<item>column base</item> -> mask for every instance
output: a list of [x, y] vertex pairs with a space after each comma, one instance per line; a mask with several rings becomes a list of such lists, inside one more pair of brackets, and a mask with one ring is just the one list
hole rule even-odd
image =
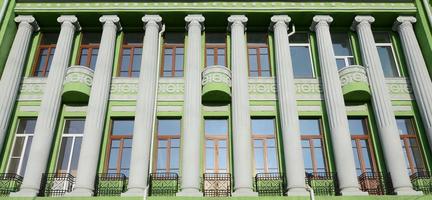
[[290, 188], [286, 193], [287, 196], [308, 196], [311, 194], [305, 189], [307, 188]]
[[94, 195], [93, 191], [92, 189], [84, 188], [75, 188], [74, 190], [70, 192], [65, 194], [65, 196], [70, 197], [90, 197]]
[[232, 194], [233, 197], [252, 196], [250, 197], [254, 196], [258, 196], [258, 193], [253, 191], [251, 188], [239, 188], [235, 190]]
[[355, 188], [354, 187], [350, 188], [345, 188], [341, 189], [341, 192], [340, 192], [342, 196], [365, 196], [369, 195], [368, 192], [361, 191], [359, 188]]
[[16, 192], [10, 193], [9, 197], [36, 197], [39, 192], [37, 189], [25, 188], [20, 189], [18, 192]]
[[123, 197], [140, 197], [147, 196], [147, 192], [146, 189], [140, 188], [133, 188], [129, 189], [125, 192], [120, 195]]
[[418, 191], [414, 190], [410, 187], [406, 187], [402, 188], [399, 188], [395, 189], [395, 194], [399, 196], [418, 196], [423, 195], [423, 192], [422, 191]]
[[195, 188], [185, 188], [180, 191], [181, 192], [176, 193], [176, 196], [193, 197], [202, 197], [203, 195], [204, 194], [197, 189]]

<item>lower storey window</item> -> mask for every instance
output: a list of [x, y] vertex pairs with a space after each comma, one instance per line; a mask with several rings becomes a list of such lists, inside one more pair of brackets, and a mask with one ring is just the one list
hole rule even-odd
[[228, 166], [229, 161], [228, 150], [228, 123], [226, 119], [205, 119], [205, 136], [206, 140], [205, 145], [205, 173], [226, 173], [229, 171]]
[[124, 119], [119, 120], [115, 119], [117, 120], [112, 120], [111, 132], [109, 145], [108, 150], [108, 161], [106, 164], [106, 171], [109, 173], [122, 173], [128, 176], [129, 174], [130, 159], [132, 146], [132, 140], [134, 121], [132, 120], [122, 120]]
[[278, 161], [277, 148], [275, 134], [275, 124], [274, 119], [252, 119], [251, 123], [252, 129], [252, 137], [254, 150], [255, 166], [255, 173], [262, 173], [279, 172], [278, 165]]
[[169, 172], [178, 173], [179, 171], [180, 144], [181, 120], [179, 119], [158, 119], [157, 148], [157, 153], [155, 157], [156, 159], [156, 172]]
[[398, 118], [396, 119], [401, 141], [402, 149], [403, 149], [407, 168], [411, 175], [419, 171], [425, 171], [425, 166], [420, 146], [418, 142], [415, 128], [413, 122], [411, 118]]
[[65, 124], [61, 143], [60, 152], [57, 163], [57, 173], [69, 173], [76, 177], [76, 174], [80, 152], [83, 135], [84, 130], [84, 126], [85, 120], [83, 119], [69, 119], [65, 121]]
[[15, 139], [10, 157], [8, 166], [7, 173], [15, 173], [19, 175], [24, 176], [25, 171], [32, 141], [34, 133], [36, 122], [36, 118], [29, 118], [25, 119], [19, 119], [18, 126], [15, 136]]
[[323, 138], [321, 120], [319, 119], [300, 119], [300, 126], [301, 140], [303, 152], [305, 171], [308, 173], [325, 172], [327, 171], [324, 150]]
[[377, 172], [376, 167], [374, 155], [371, 141], [366, 119], [349, 119], [349, 128], [351, 136], [352, 147], [355, 161], [357, 174], [360, 175], [366, 172]]

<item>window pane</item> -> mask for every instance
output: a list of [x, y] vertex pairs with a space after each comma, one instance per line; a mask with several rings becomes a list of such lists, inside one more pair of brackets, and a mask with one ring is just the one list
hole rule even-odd
[[342, 68], [346, 67], [346, 63], [344, 58], [336, 58], [336, 62], [338, 70], [342, 69]]
[[68, 173], [68, 168], [69, 160], [71, 153], [72, 149], [73, 137], [63, 137], [62, 141], [61, 146], [60, 152], [57, 164], [57, 171], [60, 173]]
[[178, 44], [183, 44], [184, 42], [184, 33], [180, 32], [166, 32], [164, 37], [164, 41], [165, 43]]
[[320, 120], [318, 119], [300, 119], [300, 131], [302, 135], [320, 135]]
[[226, 34], [224, 33], [206, 33], [205, 37], [206, 39], [206, 43], [220, 43], [218, 44], [222, 43], [224, 44], [225, 42]]
[[377, 48], [379, 55], [382, 67], [385, 77], [399, 77], [396, 64], [394, 58], [393, 53], [390, 46], [378, 46]]
[[365, 130], [364, 124], [362, 119], [348, 119], [350, 134], [353, 135], [365, 135], [367, 134]]
[[59, 34], [60, 33], [43, 33], [42, 36], [40, 44], [43, 45], [47, 45], [56, 44]]
[[227, 168], [227, 158], [228, 160], [227, 154], [226, 141], [220, 141], [219, 144], [219, 153], [218, 151], [219, 159], [218, 157], [219, 161], [219, 169], [226, 170]]
[[262, 141], [258, 140], [254, 140], [254, 152], [255, 162], [255, 166], [257, 173], [261, 173], [264, 172], [264, 149], [262, 147]]
[[272, 119], [252, 119], [252, 132], [253, 134], [268, 135], [274, 135], [274, 120]]
[[214, 142], [210, 140], [207, 140], [206, 143], [206, 155], [205, 159], [206, 163], [206, 170], [214, 170]]
[[250, 45], [251, 43], [255, 44], [266, 44], [267, 42], [267, 34], [265, 33], [252, 32], [248, 32], [247, 35], [247, 41]]
[[78, 165], [79, 158], [81, 146], [82, 141], [82, 137], [77, 137], [75, 140], [73, 151], [72, 158], [71, 157], [70, 172], [71, 174], [76, 177], [76, 173]]
[[352, 55], [350, 46], [349, 42], [348, 34], [342, 33], [332, 33], [331, 37], [332, 39], [333, 44], [334, 52], [336, 56], [350, 56]]
[[25, 146], [25, 151], [23, 156], [22, 161], [20, 172], [20, 175], [23, 176], [25, 175], [25, 171], [27, 163], [30, 150], [30, 149], [32, 142], [32, 138], [33, 138], [31, 135], [29, 138], [28, 136], [27, 144]]
[[83, 35], [81, 42], [81, 44], [87, 44], [85, 45], [92, 44], [99, 44], [100, 42], [101, 37], [101, 33], [89, 32], [84, 32]]
[[17, 132], [19, 134], [33, 134], [35, 129], [36, 121], [36, 119], [20, 119], [19, 122], [19, 124]]
[[359, 157], [357, 148], [356, 141], [354, 140], [352, 140], [352, 148], [354, 156], [355, 163], [357, 171], [357, 175], [360, 175], [362, 173], [360, 163], [360, 157]]
[[414, 128], [413, 130], [412, 124], [410, 119], [402, 119], [398, 118], [400, 119], [396, 119], [398, 128], [399, 130], [399, 134], [402, 135], [408, 135], [412, 134], [415, 135]]
[[206, 135], [227, 135], [228, 131], [228, 127], [227, 120], [225, 119], [206, 119], [205, 122], [205, 131]]
[[295, 34], [290, 36], [289, 38], [289, 42], [292, 43], [297, 44], [301, 43], [306, 44], [304, 43], [308, 44], [309, 42], [309, 35], [306, 33], [295, 33]]
[[374, 32], [373, 35], [376, 43], [391, 43], [390, 36], [388, 32]]
[[25, 141], [25, 137], [16, 137], [14, 146], [11, 157], [16, 157], [20, 158], [22, 153], [23, 147]]
[[270, 143], [273, 141], [273, 145], [269, 144], [269, 146], [273, 146], [272, 147], [267, 149], [267, 154], [268, 164], [269, 172], [276, 172], [278, 171], [278, 167], [277, 152], [276, 148], [274, 144], [274, 140], [270, 140], [267, 141]]
[[302, 147], [304, 159], [304, 164], [306, 172], [310, 172], [309, 173], [313, 172], [312, 156], [310, 147], [309, 142], [308, 140], [302, 140]]
[[313, 73], [311, 60], [309, 48], [308, 46], [291, 46], [290, 50], [292, 59], [292, 63], [293, 67], [294, 75], [297, 78], [311, 78], [313, 77]]
[[425, 167], [421, 153], [420, 148], [417, 142], [416, 138], [411, 138], [410, 140], [409, 138], [410, 149], [411, 147], [411, 152], [414, 163], [415, 166], [413, 166], [415, 169], [420, 170], [425, 169]]
[[180, 120], [178, 119], [159, 119], [158, 122], [158, 135], [180, 135], [181, 130], [180, 129]]
[[113, 120], [112, 125], [112, 135], [132, 135], [133, 133], [134, 121], [132, 120]]
[[143, 35], [142, 33], [126, 32], [124, 35], [124, 39], [123, 43], [126, 44], [130, 45], [133, 44], [141, 44], [142, 46], [143, 39]]
[[84, 132], [84, 128], [85, 120], [66, 120], [65, 123], [64, 134], [82, 134]]
[[81, 52], [80, 63], [80, 65], [85, 66], [87, 65], [87, 56], [88, 50], [87, 48], [83, 48]]

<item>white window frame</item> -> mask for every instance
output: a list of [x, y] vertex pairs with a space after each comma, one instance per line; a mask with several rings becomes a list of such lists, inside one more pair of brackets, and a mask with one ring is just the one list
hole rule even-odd
[[[291, 51], [291, 47], [308, 47], [310, 60], [311, 64], [312, 72], [312, 77], [306, 77], [296, 78], [294, 74], [294, 79], [315, 79], [316, 77], [315, 67], [314, 64], [312, 56], [310, 41], [310, 33], [306, 32], [297, 32], [300, 34], [306, 34], [307, 36], [308, 43], [293, 43], [289, 42], [290, 52]], [[289, 41], [289, 37], [288, 40]], [[294, 66], [293, 67], [294, 69]]]
[[379, 43], [375, 42], [375, 46], [378, 47], [390, 47], [393, 57], [393, 58], [395, 65], [397, 73], [397, 76], [393, 77], [384, 77], [387, 78], [397, 78], [401, 77], [401, 74], [398, 63], [396, 59], [396, 55], [393, 46], [392, 41], [391, 34], [387, 32], [378, 31], [373, 33], [384, 33], [388, 35], [390, 40], [390, 42], [386, 43]]
[[[355, 64], [354, 54], [353, 54], [354, 52], [353, 51], [351, 38], [349, 37], [348, 33], [342, 32], [334, 32], [334, 33], [332, 32], [331, 34], [346, 34], [348, 35], [347, 39], [348, 37], [348, 47], [351, 53], [351, 56], [340, 56], [336, 55], [336, 52], [334, 52], [335, 54], [335, 60], [342, 59], [343, 59], [345, 63], [345, 67], [346, 67], [351, 66], [354, 64]], [[353, 64], [350, 64], [349, 61], [350, 57], [353, 61]], [[341, 69], [345, 68], [344, 67], [342, 68]]]
[[[19, 163], [17, 169], [15, 173], [21, 176], [23, 176], [23, 174], [20, 174], [22, 166], [23, 161], [23, 157], [25, 153], [25, 151], [27, 147], [29, 138], [34, 136], [34, 131], [32, 134], [18, 133], [18, 130], [21, 120], [26, 119], [31, 119], [36, 120], [36, 118], [19, 118], [18, 121], [17, 125], [15, 129], [15, 135], [9, 157], [6, 172], [8, 172], [10, 167], [10, 162], [12, 158], [19, 158], [17, 157], [13, 157], [13, 152], [15, 147], [16, 141], [16, 140], [18, 137], [22, 137], [24, 138], [24, 142], [23, 145], [19, 159]], [[31, 146], [30, 147], [31, 149]]]
[[[60, 147], [59, 147], [61, 150], [63, 138], [73, 138], [72, 141], [71, 150], [69, 155], [67, 168], [66, 173], [71, 173], [71, 161], [74, 154], [74, 146], [77, 138], [79, 137], [83, 138], [84, 133], [73, 133], [65, 134], [65, 126], [67, 121], [76, 120], [76, 121], [81, 120], [85, 122], [85, 118], [67, 118], [69, 119], [65, 119], [63, 123], [63, 127], [62, 136], [60, 142]], [[57, 174], [58, 170], [58, 162], [60, 158], [60, 151], [59, 151], [56, 162], [56, 166], [55, 168]], [[81, 149], [77, 150], [80, 151], [80, 150]]]

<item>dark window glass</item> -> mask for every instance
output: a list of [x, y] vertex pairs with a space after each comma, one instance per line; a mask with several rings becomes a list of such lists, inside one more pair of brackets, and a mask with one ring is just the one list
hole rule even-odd
[[356, 166], [357, 175], [361, 175], [362, 173], [369, 172], [376, 172], [375, 161], [375, 157], [374, 159], [372, 144], [370, 140], [370, 137], [368, 132], [367, 123], [365, 119], [357, 119], [353, 118], [348, 120], [349, 124], [349, 128], [351, 136], [352, 147]]
[[120, 77], [139, 77], [142, 56], [143, 40], [143, 34], [141, 33], [125, 33], [123, 41], [122, 49], [121, 54], [119, 74]]
[[399, 76], [398, 67], [396, 63], [392, 45], [389, 33], [385, 32], [375, 32], [374, 35], [375, 40], [382, 67], [385, 77], [397, 77]]
[[351, 51], [350, 42], [348, 35], [349, 34], [343, 33], [332, 33], [332, 37], [333, 47], [337, 64], [338, 68], [338, 69], [342, 69], [343, 67], [353, 65], [354, 63], [354, 58]]
[[51, 63], [54, 55], [58, 34], [56, 33], [44, 33], [41, 35], [41, 39], [37, 52], [33, 68], [33, 76], [42, 77], [44, 77], [49, 76], [48, 75], [50, 68]]
[[181, 120], [179, 119], [158, 119], [157, 150], [155, 158], [156, 160], [155, 165], [156, 163], [155, 172], [171, 172], [178, 173], [179, 171], [180, 144], [180, 140]]
[[161, 76], [166, 77], [182, 77], [183, 75], [184, 52], [184, 33], [176, 33], [170, 32], [172, 33], [166, 33], [164, 37], [164, 42], [162, 64]]
[[413, 122], [411, 118], [398, 118], [396, 119], [401, 141], [402, 148], [404, 152], [405, 161], [406, 161], [407, 168], [411, 174], [415, 173], [419, 171], [426, 171], [423, 157], [421, 152], [421, 148], [418, 142], [415, 128]]
[[206, 33], [206, 66], [212, 66], [217, 65], [226, 66], [226, 45], [225, 40], [226, 36], [225, 33]]
[[266, 33], [253, 33], [253, 32], [247, 34], [248, 45], [248, 50], [249, 72], [249, 76], [252, 77], [270, 77], [271, 75], [269, 56], [268, 48], [267, 35]]
[[19, 119], [17, 131], [15, 135], [15, 140], [12, 149], [7, 170], [7, 173], [15, 173], [19, 175], [24, 176], [25, 171], [27, 163], [29, 153], [32, 142], [34, 132], [36, 123], [36, 118], [29, 118], [25, 119]]
[[308, 34], [304, 33], [297, 33], [289, 37], [290, 43], [290, 51], [292, 59], [292, 63], [294, 75], [295, 78], [312, 78], [314, 77], [312, 64], [311, 59], [310, 47], [309, 43]]
[[88, 33], [84, 32], [82, 37], [80, 49], [80, 53], [78, 57], [79, 63], [79, 65], [89, 67], [94, 70], [95, 68], [98, 53], [99, 47], [99, 42], [101, 37], [101, 33]]
[[274, 119], [251, 119], [252, 133], [252, 137], [254, 148], [255, 173], [262, 173], [277, 172], [279, 171], [278, 166], [278, 157], [275, 133], [275, 128]]

